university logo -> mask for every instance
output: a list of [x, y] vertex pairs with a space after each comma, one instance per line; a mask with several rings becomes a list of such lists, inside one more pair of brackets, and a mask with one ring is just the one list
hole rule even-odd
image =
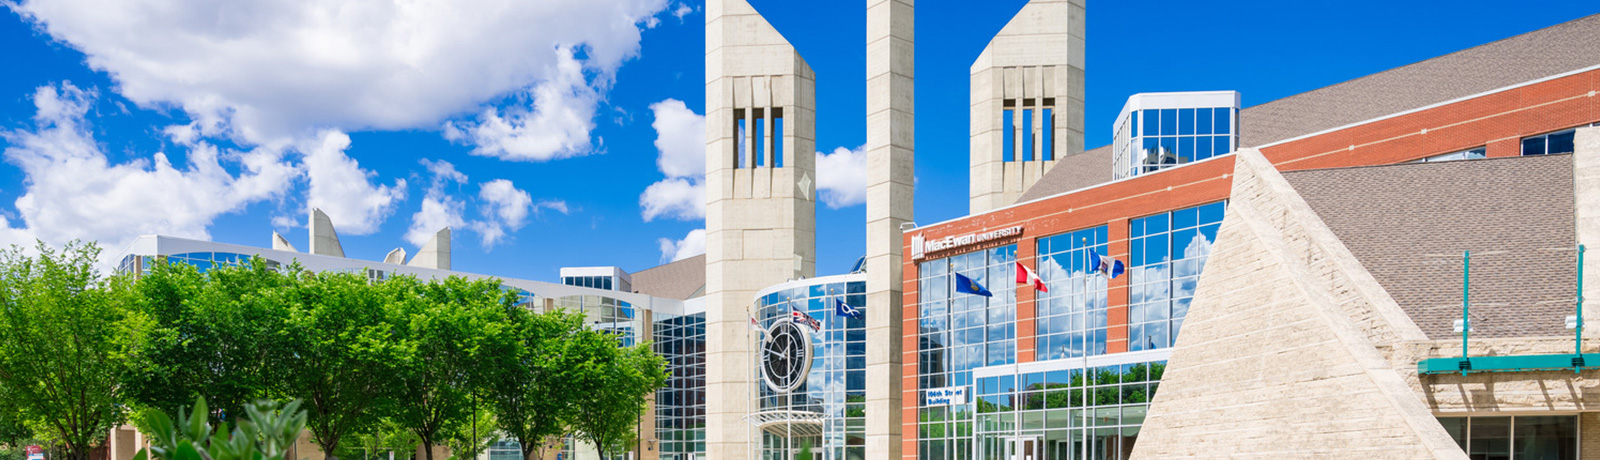
[[925, 241], [924, 236], [921, 232], [912, 236], [911, 244], [912, 258], [914, 260], [921, 260], [925, 255]]

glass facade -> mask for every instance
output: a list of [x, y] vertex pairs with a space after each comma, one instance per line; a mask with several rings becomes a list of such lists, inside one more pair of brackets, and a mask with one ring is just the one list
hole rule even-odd
[[704, 458], [706, 428], [705, 399], [705, 313], [698, 314], [665, 317], [658, 312], [654, 327], [655, 349], [666, 361], [670, 375], [666, 384], [657, 392], [655, 414], [660, 460], [692, 460]]
[[1579, 435], [1579, 421], [1577, 415], [1542, 415], [1538, 416], [1465, 417], [1439, 417], [1439, 421], [1471, 459], [1505, 460], [1578, 460]]
[[638, 342], [638, 334], [644, 327], [634, 307], [628, 302], [609, 297], [593, 295], [563, 296], [555, 301], [555, 307], [576, 311], [581, 311], [585, 316], [587, 323], [595, 329], [618, 334], [621, 347], [632, 346]]
[[[1098, 366], [1076, 365], [1080, 360], [1068, 360], [1071, 367], [1043, 371], [987, 376], [977, 379], [976, 422], [979, 440], [976, 457], [982, 459], [1117, 460], [1128, 459], [1165, 366], [1164, 361]], [[949, 456], [923, 454], [921, 458], [969, 458], [959, 442]]]
[[1089, 273], [1088, 253], [1091, 248], [1098, 254], [1107, 254], [1107, 226], [1093, 228], [1037, 239], [1039, 258], [1035, 270], [1046, 283], [1049, 292], [1036, 293], [1038, 297], [1035, 303], [1038, 337], [1035, 344], [1039, 361], [1106, 353], [1107, 291], [1108, 279], [1102, 275]]
[[[918, 379], [919, 399], [925, 402], [927, 390], [939, 388], [971, 389], [975, 368], [1016, 363], [1016, 330], [1015, 265], [1017, 247], [1013, 244], [924, 262], [919, 265], [919, 338]], [[972, 403], [924, 406], [918, 408], [918, 428], [917, 437], [922, 458], [951, 459], [971, 459], [974, 436]], [[959, 273], [984, 286], [994, 295], [988, 297], [956, 292], [954, 275]]]
[[[150, 260], [158, 258], [163, 258], [171, 262], [185, 263], [196, 267], [200, 273], [204, 273], [211, 268], [227, 265], [241, 265], [256, 255], [227, 252], [191, 252], [162, 256], [150, 256], [128, 255], [121, 260], [115, 270], [117, 274], [134, 272], [141, 273], [150, 268]], [[278, 262], [270, 259], [263, 258], [270, 269], [276, 269], [282, 265]]]
[[1229, 107], [1208, 108], [1173, 108], [1140, 110], [1132, 113], [1130, 117], [1137, 126], [1128, 131], [1132, 136], [1130, 145], [1134, 150], [1132, 169], [1129, 175], [1136, 175], [1229, 153], [1236, 147], [1236, 137], [1235, 121], [1238, 109]]
[[1181, 327], [1193, 296], [1198, 277], [1210, 252], [1223, 216], [1225, 201], [1134, 219], [1130, 223], [1130, 272], [1128, 305], [1129, 351], [1169, 348]]
[[810, 284], [785, 288], [757, 297], [754, 307], [754, 317], [764, 331], [779, 320], [791, 317], [791, 311], [802, 311], [821, 322], [821, 329], [812, 334], [812, 366], [804, 382], [792, 392], [778, 393], [764, 384], [760, 375], [753, 375], [757, 390], [756, 419], [761, 420], [758, 459], [790, 459], [808, 445], [817, 459], [865, 459], [865, 366], [866, 343], [865, 319], [840, 316], [835, 313], [834, 299], [842, 299], [852, 307], [865, 311], [865, 277], [861, 275], [844, 275], [806, 280]]

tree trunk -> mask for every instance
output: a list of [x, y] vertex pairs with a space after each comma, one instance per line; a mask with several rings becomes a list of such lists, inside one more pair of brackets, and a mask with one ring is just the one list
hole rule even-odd
[[423, 439], [422, 443], [424, 450], [425, 460], [434, 460], [433, 450], [433, 443], [427, 439]]

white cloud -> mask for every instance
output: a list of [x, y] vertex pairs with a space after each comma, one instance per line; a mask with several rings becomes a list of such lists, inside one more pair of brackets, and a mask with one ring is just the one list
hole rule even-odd
[[648, 222], [662, 217], [683, 220], [705, 219], [705, 187], [703, 180], [695, 179], [674, 178], [660, 181], [650, 185], [641, 196], [642, 218]]
[[865, 200], [867, 181], [867, 158], [863, 148], [848, 149], [838, 146], [832, 154], [817, 152], [816, 161], [817, 176], [816, 187], [820, 200], [830, 208], [836, 209], [863, 204]]
[[677, 18], [681, 20], [682, 19], [689, 14], [694, 12], [695, 8], [686, 3], [680, 3], [677, 8], [673, 10], [672, 14]]
[[392, 185], [374, 185], [371, 180], [375, 173], [362, 169], [356, 161], [344, 153], [351, 143], [348, 135], [337, 131], [323, 131], [314, 140], [300, 143], [300, 150], [305, 152], [304, 166], [309, 182], [307, 205], [312, 208], [319, 208], [327, 214], [341, 234], [364, 235], [376, 232], [383, 221], [393, 212], [396, 205], [405, 198], [407, 185], [404, 179], [396, 179]]
[[682, 239], [675, 241], [669, 238], [660, 238], [658, 241], [663, 263], [680, 260], [706, 253], [705, 229], [696, 229], [691, 231]]
[[[426, 0], [399, 2], [290, 1], [224, 2], [201, 0], [134, 0], [109, 3], [96, 0], [22, 0], [4, 4], [52, 36], [83, 52], [90, 67], [109, 73], [121, 94], [143, 107], [179, 107], [195, 121], [177, 136], [230, 134], [251, 144], [267, 144], [310, 135], [321, 130], [407, 129], [436, 127], [452, 115], [478, 111], [482, 103], [532, 90], [535, 104], [546, 103], [543, 91], [574, 91], [547, 100], [554, 108], [534, 107], [532, 119], [509, 114], [500, 120], [524, 133], [552, 132], [563, 138], [550, 145], [568, 146], [575, 125], [564, 117], [583, 115], [590, 96], [574, 90], [570, 80], [549, 84], [573, 75], [565, 70], [569, 50], [582, 49], [582, 67], [593, 75], [583, 85], [606, 88], [621, 63], [638, 53], [641, 26], [669, 6], [666, 0]], [[538, 151], [537, 142], [521, 139], [485, 151], [501, 148], [508, 155]], [[550, 113], [555, 128], [530, 128], [541, 113]]]
[[[565, 214], [569, 211], [566, 202], [558, 200], [543, 200], [535, 202], [528, 192], [518, 188], [509, 180], [497, 179], [479, 183], [479, 193], [474, 197], [465, 197], [450, 193], [450, 186], [469, 183], [469, 178], [447, 161], [423, 159], [419, 161], [432, 176], [419, 210], [412, 215], [411, 225], [404, 236], [407, 241], [418, 246], [426, 243], [441, 228], [448, 227], [477, 233], [484, 248], [491, 248], [510, 234], [525, 226], [531, 213], [537, 215], [545, 209]], [[477, 209], [478, 218], [468, 219], [466, 211], [469, 206]]]
[[[9, 218], [0, 222], [0, 243], [12, 243], [34, 234], [54, 245], [77, 239], [97, 241], [112, 253], [139, 234], [161, 234], [204, 239], [210, 237], [207, 228], [218, 215], [241, 211], [247, 204], [283, 196], [300, 171], [285, 161], [281, 150], [265, 147], [246, 152], [226, 151], [198, 142], [188, 146], [186, 167], [175, 167], [164, 153], [114, 165], [95, 141], [85, 117], [97, 94], [67, 84], [39, 87], [34, 94], [35, 128], [2, 133], [10, 146], [3, 152], [6, 160], [22, 169], [24, 191], [14, 204], [26, 229], [11, 228]], [[232, 173], [222, 165], [231, 165], [239, 173]]]
[[695, 113], [681, 101], [674, 99], [666, 99], [650, 106], [655, 118], [651, 125], [658, 135], [654, 143], [658, 151], [657, 166], [667, 178], [648, 186], [640, 198], [643, 219], [648, 222], [661, 217], [685, 220], [703, 219], [705, 215], [705, 117]]
[[472, 154], [521, 161], [545, 161], [583, 155], [592, 152], [590, 135], [600, 94], [585, 78], [583, 65], [574, 58], [572, 50], [564, 48], [557, 50], [558, 62], [551, 78], [537, 85], [531, 92], [532, 108], [510, 107], [504, 115], [492, 106], [479, 115], [476, 122], [445, 123], [444, 132], [446, 139], [476, 146]]

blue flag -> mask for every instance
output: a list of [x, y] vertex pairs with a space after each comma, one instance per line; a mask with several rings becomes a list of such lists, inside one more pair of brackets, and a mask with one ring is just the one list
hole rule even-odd
[[1098, 272], [1104, 274], [1110, 279], [1114, 279], [1125, 271], [1125, 267], [1122, 261], [1114, 259], [1108, 256], [1102, 256], [1098, 254], [1090, 247], [1088, 250], [1088, 257], [1089, 271], [1092, 273]]
[[865, 315], [860, 309], [850, 306], [840, 297], [835, 297], [834, 299], [836, 315], [846, 317], [857, 318], [861, 318]]
[[992, 293], [983, 286], [970, 278], [956, 272], [956, 292], [988, 297], [992, 297]]

